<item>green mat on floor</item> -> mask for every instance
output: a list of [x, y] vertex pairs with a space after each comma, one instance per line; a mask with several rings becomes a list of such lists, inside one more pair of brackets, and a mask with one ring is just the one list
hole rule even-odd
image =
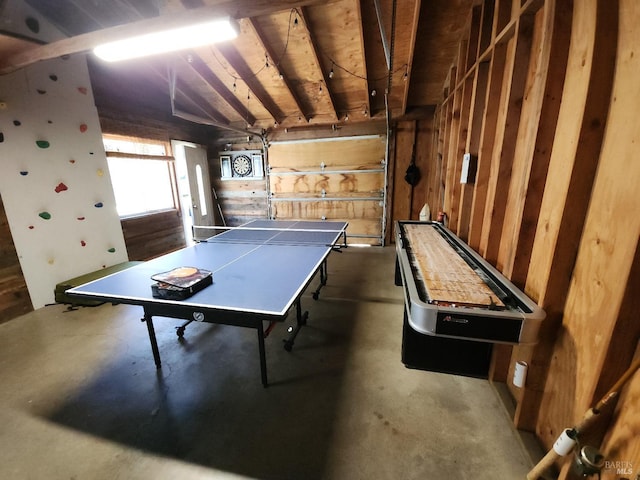
[[55, 299], [56, 303], [68, 304], [74, 306], [96, 306], [105, 303], [104, 301], [75, 298], [70, 297], [66, 294], [66, 290], [106, 276], [142, 263], [139, 261], [127, 261], [73, 278], [59, 283], [55, 286]]

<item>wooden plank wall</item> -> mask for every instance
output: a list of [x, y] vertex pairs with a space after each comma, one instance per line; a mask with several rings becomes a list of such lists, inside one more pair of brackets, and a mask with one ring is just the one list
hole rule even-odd
[[[209, 170], [211, 184], [219, 203], [226, 226], [238, 226], [251, 220], [268, 217], [267, 190], [267, 177], [255, 179], [221, 179], [220, 151], [264, 151], [262, 142], [258, 138], [239, 137], [236, 132], [218, 132], [221, 136], [214, 147], [209, 149]], [[265, 171], [267, 160], [264, 159]]]
[[[435, 219], [437, 215], [440, 195], [439, 182], [439, 168], [430, 161], [434, 153], [433, 149], [434, 133], [433, 125], [436, 120], [432, 116], [422, 119], [398, 121], [394, 128], [394, 141], [390, 150], [389, 175], [389, 186], [390, 196], [388, 202], [388, 214], [387, 243], [393, 240], [393, 222], [403, 220], [418, 220], [425, 203], [429, 208], [431, 218]], [[413, 187], [405, 181], [405, 175], [413, 157], [420, 174], [419, 182]]]
[[[537, 346], [499, 347], [494, 355], [492, 380], [506, 383], [516, 405], [513, 421], [518, 428], [535, 431], [544, 448], [549, 448], [563, 429], [574, 425], [589, 407], [596, 403], [639, 353], [640, 223], [640, 163], [636, 159], [640, 125], [635, 106], [640, 100], [640, 60], [636, 51], [640, 46], [640, 6], [633, 0], [584, 0], [576, 3], [569, 0], [486, 0], [469, 12], [469, 24], [443, 90], [444, 99], [433, 115], [434, 135], [427, 168], [436, 191], [438, 177], [444, 180], [444, 198], [435, 204], [447, 213], [448, 226], [542, 306], [547, 313]], [[640, 472], [640, 373], [619, 400], [615, 414], [602, 415], [601, 424], [587, 437], [591, 445], [600, 446], [610, 461], [630, 462]], [[463, 153], [477, 156], [475, 182], [464, 186], [458, 182]], [[516, 359], [530, 363], [525, 389], [513, 387], [511, 380]], [[560, 479], [573, 478], [566, 462], [562, 462]], [[620, 478], [615, 469], [604, 469], [602, 479]], [[422, 199], [434, 201], [431, 186]]]
[[1, 196], [0, 199], [0, 323], [3, 323], [33, 310], [32, 304], [13, 241]]
[[129, 258], [133, 261], [144, 261], [184, 247], [186, 244], [180, 210], [171, 210], [163, 212], [120, 220]]
[[[221, 180], [218, 172], [217, 177], [213, 177], [212, 184], [219, 202], [226, 225], [231, 226], [238, 226], [251, 220], [259, 218], [266, 218], [268, 214], [267, 196], [266, 183], [265, 179], [245, 180]], [[210, 158], [210, 168], [219, 169], [219, 158]]]

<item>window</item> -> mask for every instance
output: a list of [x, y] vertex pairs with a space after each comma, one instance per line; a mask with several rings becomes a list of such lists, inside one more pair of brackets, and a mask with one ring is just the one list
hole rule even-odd
[[120, 217], [136, 216], [176, 208], [175, 193], [175, 176], [173, 158], [167, 154], [168, 147], [164, 143], [124, 137], [104, 136], [104, 143], [111, 180], [116, 201], [116, 207]]

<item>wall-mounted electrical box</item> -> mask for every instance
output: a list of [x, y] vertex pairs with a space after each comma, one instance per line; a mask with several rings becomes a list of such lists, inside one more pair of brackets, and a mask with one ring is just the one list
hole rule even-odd
[[464, 153], [461, 173], [460, 184], [475, 183], [475, 178], [477, 166], [477, 156], [473, 155], [469, 153]]

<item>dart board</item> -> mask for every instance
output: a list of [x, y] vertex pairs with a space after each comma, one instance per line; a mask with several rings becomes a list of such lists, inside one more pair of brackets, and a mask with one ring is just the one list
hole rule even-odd
[[248, 156], [244, 155], [237, 155], [232, 161], [232, 167], [234, 175], [243, 177], [252, 174], [252, 161]]

